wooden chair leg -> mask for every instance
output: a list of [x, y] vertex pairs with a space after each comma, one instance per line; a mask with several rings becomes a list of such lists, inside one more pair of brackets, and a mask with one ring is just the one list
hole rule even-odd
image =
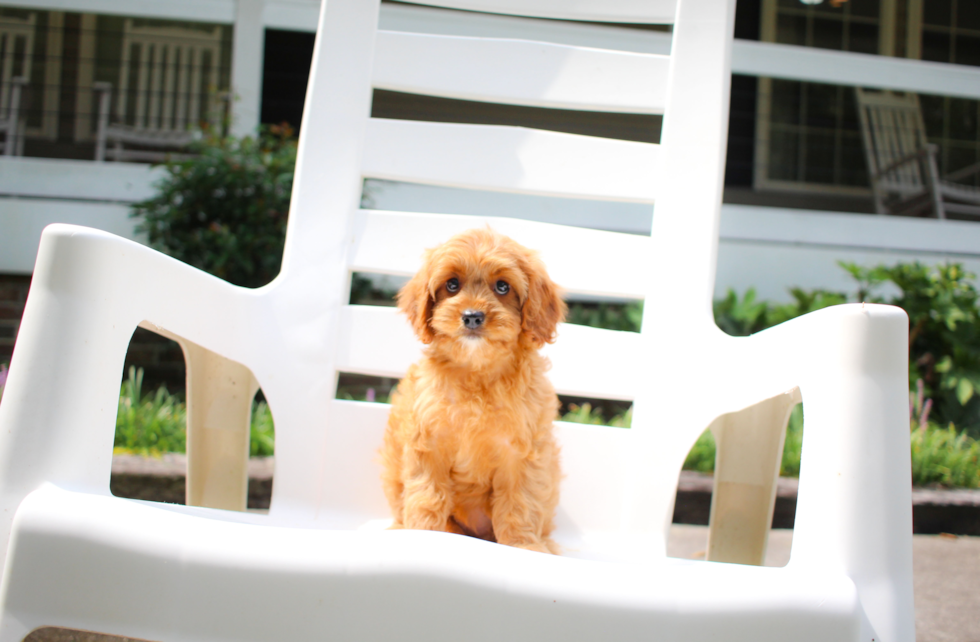
[[741, 411], [722, 415], [710, 425], [716, 442], [716, 458], [707, 557], [711, 561], [758, 565], [764, 560], [772, 518], [787, 423], [793, 407], [801, 401], [799, 389], [795, 389], [765, 400]]

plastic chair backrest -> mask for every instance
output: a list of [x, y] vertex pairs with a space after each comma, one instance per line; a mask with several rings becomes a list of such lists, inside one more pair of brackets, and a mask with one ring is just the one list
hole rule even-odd
[[[562, 425], [564, 484], [558, 527], [598, 532], [662, 533], [669, 522], [677, 476], [688, 449], [713, 416], [709, 407], [693, 413], [689, 425], [675, 425], [665, 408], [678, 388], [696, 382], [672, 382], [663, 367], [700, 336], [716, 335], [711, 309], [726, 137], [734, 4], [732, 0], [441, 2], [427, 4], [529, 16], [583, 20], [675, 22], [671, 57], [523, 41], [378, 32], [378, 2], [329, 0], [321, 15], [304, 115], [283, 268], [269, 289], [284, 325], [288, 322], [292, 390], [285, 390], [275, 357], [263, 356], [256, 371], [277, 421], [277, 465], [273, 516], [294, 509], [294, 518], [347, 528], [388, 516], [375, 469], [362, 463], [373, 458], [387, 414], [384, 406], [333, 400], [338, 371], [399, 377], [420, 352], [406, 322], [391, 309], [347, 305], [352, 271], [410, 275], [418, 268], [422, 251], [463, 230], [484, 225], [483, 219], [360, 210], [362, 183], [366, 177], [448, 186], [615, 201], [656, 203], [652, 238], [493, 218], [491, 226], [540, 252], [553, 278], [569, 292], [643, 298], [646, 302], [642, 333], [622, 333], [565, 325], [548, 351], [554, 365], [550, 376], [561, 394], [635, 400], [632, 429]], [[370, 119], [373, 87], [480, 101], [615, 112], [665, 113], [660, 145], [595, 138], [522, 128]]]

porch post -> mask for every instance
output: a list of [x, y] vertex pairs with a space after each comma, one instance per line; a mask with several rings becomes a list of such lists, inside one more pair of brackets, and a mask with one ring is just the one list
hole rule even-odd
[[233, 39], [231, 81], [232, 100], [231, 105], [231, 134], [238, 136], [254, 134], [260, 122], [261, 95], [264, 47], [264, 35], [263, 16], [266, 0], [237, 0]]

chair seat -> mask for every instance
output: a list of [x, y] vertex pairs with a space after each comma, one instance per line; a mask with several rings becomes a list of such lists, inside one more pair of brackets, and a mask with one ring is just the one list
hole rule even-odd
[[353, 532], [270, 526], [271, 517], [150, 503], [71, 491], [48, 484], [27, 497], [17, 512], [8, 563], [8, 586], [19, 587], [6, 596], [9, 614], [0, 633], [0, 641], [17, 640], [38, 626], [61, 626], [150, 639], [192, 640], [208, 629], [216, 639], [252, 640], [321, 639], [599, 639], [728, 640], [784, 640], [789, 630], [795, 640], [857, 640], [861, 612], [853, 582], [845, 576], [812, 569], [770, 568], [669, 559], [643, 563], [609, 563], [543, 555], [452, 534], [414, 531]]

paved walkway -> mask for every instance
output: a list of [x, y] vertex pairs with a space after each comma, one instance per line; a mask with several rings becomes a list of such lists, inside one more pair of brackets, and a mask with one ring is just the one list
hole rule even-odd
[[[937, 535], [914, 535], [913, 540], [913, 560], [917, 642], [980, 642], [980, 537], [961, 537]], [[692, 559], [704, 558], [707, 541], [707, 526], [673, 525], [667, 551], [671, 556]], [[775, 530], [771, 532], [765, 566], [782, 566], [788, 563], [793, 531], [789, 530]]]

